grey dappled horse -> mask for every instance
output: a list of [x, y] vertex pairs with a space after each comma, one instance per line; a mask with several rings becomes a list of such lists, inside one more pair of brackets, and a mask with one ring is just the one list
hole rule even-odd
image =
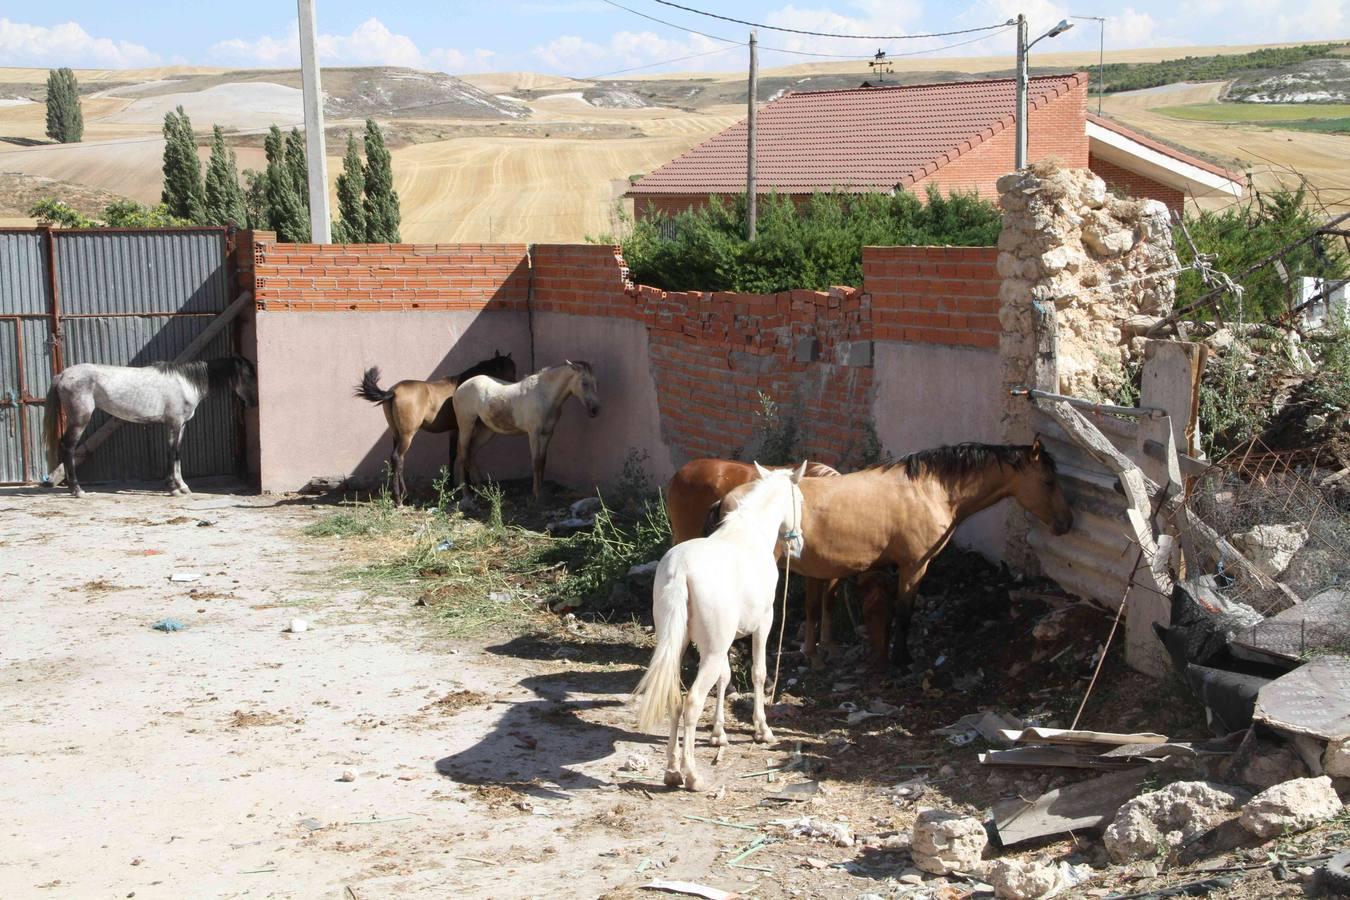
[[[238, 356], [182, 363], [154, 363], [140, 368], [81, 363], [67, 368], [54, 377], [46, 399], [45, 431], [49, 470], [55, 470], [58, 453], [72, 495], [83, 496], [75, 471], [74, 451], [96, 409], [122, 420], [138, 424], [161, 423], [167, 428], [171, 465], [168, 480], [172, 495], [191, 494], [181, 475], [180, 445], [185, 426], [203, 399], [213, 390], [232, 390], [247, 407], [257, 405], [256, 370], [252, 362]], [[58, 423], [64, 418], [64, 430]]]

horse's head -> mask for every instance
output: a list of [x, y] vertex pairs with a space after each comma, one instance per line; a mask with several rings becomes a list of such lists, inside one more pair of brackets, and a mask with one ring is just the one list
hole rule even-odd
[[246, 407], [253, 407], [258, 405], [258, 393], [256, 368], [253, 362], [241, 356], [232, 356], [233, 368], [231, 380], [234, 392]]
[[755, 466], [760, 480], [773, 479], [786, 480], [788, 489], [788, 498], [779, 530], [779, 539], [783, 541], [789, 555], [793, 558], [799, 558], [804, 548], [804, 540], [802, 530], [802, 513], [804, 501], [799, 486], [800, 482], [806, 471], [807, 464], [805, 461], [795, 469], [782, 470], [768, 470], [756, 462]]
[[515, 382], [517, 378], [517, 371], [515, 362], [511, 357], [511, 352], [503, 355], [494, 347], [494, 356], [485, 363], [485, 374], [502, 381]]
[[566, 365], [570, 367], [575, 374], [571, 381], [570, 391], [585, 407], [589, 416], [593, 418], [598, 415], [600, 408], [596, 386], [596, 380], [591, 366], [588, 362], [566, 360]]
[[1063, 493], [1057, 475], [1055, 461], [1043, 448], [1038, 435], [1032, 445], [1021, 448], [1026, 463], [1015, 470], [1011, 483], [1011, 493], [1017, 502], [1051, 528], [1055, 535], [1065, 535], [1072, 527], [1074, 519], [1073, 513]]

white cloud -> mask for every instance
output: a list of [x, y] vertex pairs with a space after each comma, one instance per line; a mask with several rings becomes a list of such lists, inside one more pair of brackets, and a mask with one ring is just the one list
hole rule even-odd
[[[320, 63], [324, 65], [383, 65], [442, 70], [448, 72], [479, 71], [490, 66], [491, 50], [476, 49], [467, 53], [451, 48], [436, 48], [423, 52], [411, 37], [393, 32], [377, 18], [372, 17], [359, 25], [348, 35], [319, 34], [317, 42]], [[211, 48], [211, 55], [219, 61], [242, 65], [295, 66], [299, 64], [299, 42], [298, 25], [293, 24], [284, 38], [264, 35], [254, 40], [234, 39], [219, 42]]]
[[739, 48], [734, 45], [696, 35], [689, 35], [687, 39], [675, 40], [662, 37], [650, 31], [637, 32], [619, 31], [602, 44], [573, 35], [566, 35], [554, 39], [547, 44], [534, 47], [529, 53], [549, 69], [577, 77], [639, 66], [726, 49], [725, 55], [720, 53], [699, 59], [685, 60], [678, 64], [680, 70], [723, 69], [736, 64], [728, 62]]
[[104, 67], [121, 68], [156, 65], [161, 58], [143, 45], [92, 36], [74, 21], [49, 27], [19, 23], [0, 16], [0, 57], [7, 65], [47, 67]]

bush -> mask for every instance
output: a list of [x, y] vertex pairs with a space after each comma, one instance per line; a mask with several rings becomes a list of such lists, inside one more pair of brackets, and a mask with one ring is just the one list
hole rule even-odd
[[1308, 60], [1330, 56], [1346, 44], [1324, 44], [1262, 49], [1247, 53], [1196, 57], [1192, 56], [1153, 63], [1113, 63], [1103, 67], [1107, 92], [1132, 90], [1188, 81], [1207, 81], [1226, 80], [1243, 71], [1284, 67]]
[[[1185, 220], [1199, 253], [1214, 255], [1213, 267], [1229, 274], [1245, 288], [1241, 310], [1231, 295], [1221, 297], [1223, 317], [1251, 322], [1268, 320], [1289, 310], [1288, 289], [1276, 265], [1267, 265], [1245, 277], [1238, 274], [1283, 248], [1317, 231], [1323, 219], [1305, 206], [1305, 191], [1301, 189], [1262, 195], [1218, 212], [1205, 212]], [[1316, 238], [1282, 257], [1289, 277], [1314, 276], [1329, 278], [1344, 278], [1348, 268], [1345, 256], [1331, 243]], [[1177, 280], [1177, 307], [1190, 305], [1211, 291], [1194, 271], [1184, 272]], [[1178, 257], [1184, 265], [1194, 258], [1179, 228], [1173, 231]], [[1205, 321], [1213, 317], [1209, 308], [1194, 311], [1192, 318]]]
[[800, 209], [790, 197], [773, 194], [760, 198], [755, 241], [745, 240], [746, 208], [743, 196], [728, 202], [710, 196], [708, 205], [669, 217], [659, 214], [635, 223], [631, 234], [623, 243], [624, 258], [635, 282], [669, 290], [725, 290], [755, 293], [768, 293], [803, 288], [825, 290], [834, 285], [861, 286], [863, 246], [927, 245], [990, 246], [997, 242], [1002, 217], [995, 205], [972, 194], [953, 193], [945, 198], [930, 184], [925, 204], [911, 193], [867, 194], [815, 193]]

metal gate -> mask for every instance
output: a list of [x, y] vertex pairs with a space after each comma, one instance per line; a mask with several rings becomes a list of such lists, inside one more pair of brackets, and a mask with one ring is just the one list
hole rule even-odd
[[[0, 229], [0, 483], [30, 483], [42, 480], [48, 471], [42, 437], [45, 398], [53, 374], [70, 365], [88, 362], [134, 366], [173, 359], [231, 303], [231, 288], [225, 228], [60, 230], [40, 229]], [[181, 457], [185, 477], [235, 474], [240, 443], [233, 399], [213, 394], [204, 401], [186, 430]], [[119, 429], [79, 467], [82, 481], [160, 479], [168, 469], [164, 430], [156, 426], [128, 425]], [[200, 359], [233, 353], [233, 330], [227, 328], [202, 349]], [[87, 434], [93, 434], [107, 417], [97, 412]]]

